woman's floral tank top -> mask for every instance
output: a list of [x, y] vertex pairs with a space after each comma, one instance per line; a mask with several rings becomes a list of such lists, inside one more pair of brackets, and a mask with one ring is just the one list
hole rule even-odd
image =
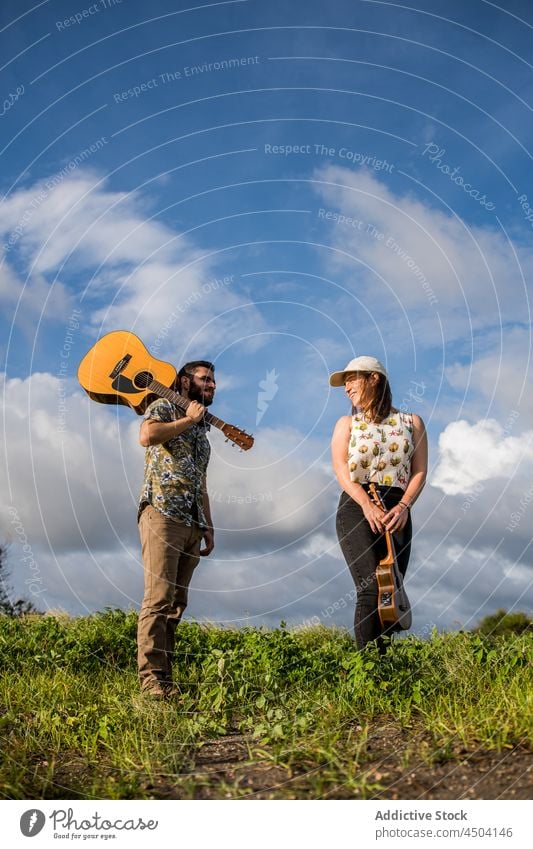
[[365, 421], [363, 415], [357, 413], [352, 416], [352, 424], [348, 452], [348, 465], [351, 481], [361, 484], [369, 482], [406, 489], [411, 473], [411, 458], [414, 450], [413, 437], [413, 422], [412, 413], [392, 412], [389, 416], [380, 423]]

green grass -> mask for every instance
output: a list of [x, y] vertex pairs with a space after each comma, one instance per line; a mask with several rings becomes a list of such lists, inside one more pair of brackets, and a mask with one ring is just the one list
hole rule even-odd
[[[251, 761], [274, 764], [289, 777], [300, 776], [300, 783], [281, 783], [273, 795], [283, 798], [318, 797], [339, 786], [362, 796], [371, 795], [377, 787], [362, 767], [367, 758], [367, 737], [374, 724], [393, 722], [413, 733], [403, 752], [406, 764], [415, 752], [431, 762], [444, 761], [458, 744], [468, 749], [500, 749], [532, 743], [531, 679], [533, 638], [530, 633], [493, 637], [470, 633], [434, 634], [428, 641], [412, 637], [396, 642], [382, 659], [371, 647], [360, 654], [347, 634], [320, 627], [295, 633], [282, 628], [270, 631], [253, 629], [231, 630], [185, 623], [179, 626], [175, 677], [183, 691], [182, 703], [152, 703], [139, 696], [135, 664], [136, 614], [109, 610], [102, 614], [76, 620], [46, 616], [19, 618], [0, 617], [0, 730], [1, 746], [0, 789], [7, 798], [148, 798], [171, 795], [195, 799], [206, 780], [193, 765], [202, 744], [229, 733], [245, 735]], [[246, 795], [247, 789], [232, 787], [231, 795]]]

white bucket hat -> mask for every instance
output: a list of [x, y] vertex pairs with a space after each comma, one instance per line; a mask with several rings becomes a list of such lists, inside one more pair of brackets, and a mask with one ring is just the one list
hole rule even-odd
[[367, 356], [361, 356], [351, 360], [346, 366], [344, 370], [335, 372], [330, 375], [329, 382], [330, 386], [337, 387], [343, 386], [345, 381], [345, 377], [347, 373], [359, 371], [364, 372], [376, 372], [382, 374], [388, 379], [387, 371], [380, 361], [373, 357]]

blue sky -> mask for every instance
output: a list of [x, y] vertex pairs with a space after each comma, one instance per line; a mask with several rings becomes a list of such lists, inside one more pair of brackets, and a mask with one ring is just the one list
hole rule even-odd
[[[132, 330], [163, 359], [176, 363], [199, 356], [215, 360], [219, 385], [213, 413], [255, 432], [256, 444], [249, 454], [236, 454], [215, 431], [209, 479], [217, 534], [216, 552], [197, 569], [189, 616], [234, 624], [321, 623], [351, 627], [353, 587], [335, 538], [334, 518], [339, 489], [330, 468], [329, 441], [334, 422], [348, 410], [341, 391], [329, 390], [327, 376], [355, 355], [372, 354], [387, 363], [396, 404], [419, 413], [427, 423], [431, 451], [429, 484], [414, 511], [415, 543], [408, 577], [417, 629], [468, 627], [495, 608], [531, 609], [532, 406], [530, 387], [530, 292], [533, 218], [531, 84], [533, 15], [527, 2], [429, 2], [408, 8], [392, 2], [232, 2], [201, 4], [101, 0], [94, 2], [3, 2], [0, 18], [2, 52], [0, 270], [3, 439], [1, 537], [10, 540], [12, 585], [42, 608], [81, 613], [109, 606], [138, 606], [143, 589], [135, 516], [144, 456], [137, 440], [139, 421], [131, 411], [91, 403], [76, 383], [77, 362], [101, 334], [114, 329]], [[259, 403], [264, 380], [269, 386], [266, 411]]]

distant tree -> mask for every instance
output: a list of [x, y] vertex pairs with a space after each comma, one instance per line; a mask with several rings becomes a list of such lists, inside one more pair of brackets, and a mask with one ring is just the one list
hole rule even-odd
[[8, 548], [6, 544], [0, 544], [0, 615], [6, 615], [14, 617], [29, 613], [33, 613], [37, 612], [35, 606], [29, 601], [22, 599], [12, 600], [12, 593], [8, 578], [7, 555]]
[[504, 609], [499, 609], [498, 611], [483, 618], [480, 621], [474, 630], [485, 635], [494, 635], [519, 634], [529, 632], [533, 632], [533, 619], [524, 612], [517, 612], [509, 613]]

